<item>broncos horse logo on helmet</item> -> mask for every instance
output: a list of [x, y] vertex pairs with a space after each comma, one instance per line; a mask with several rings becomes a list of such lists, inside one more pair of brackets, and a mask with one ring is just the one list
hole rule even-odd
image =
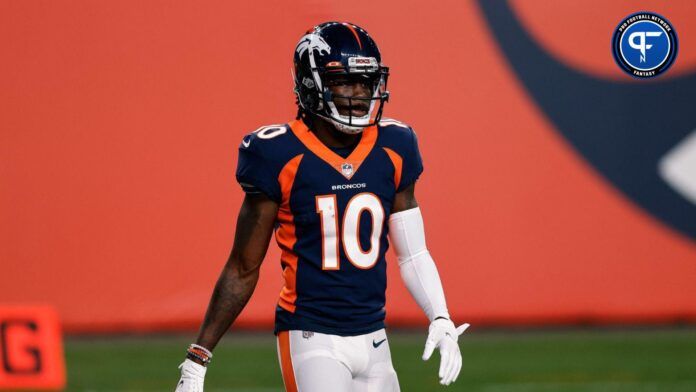
[[[330, 46], [327, 44], [321, 36], [314, 34], [306, 34], [300, 41], [297, 46], [296, 51], [300, 57], [308, 50], [317, 51], [320, 55], [324, 53], [326, 54], [330, 54], [331, 50]], [[313, 59], [313, 55], [311, 58]]]
[[[375, 42], [365, 30], [351, 23], [333, 22], [326, 22], [312, 28], [301, 38], [296, 47], [294, 57], [294, 91], [298, 99], [300, 117], [309, 114], [324, 118], [333, 124], [338, 130], [348, 133], [359, 133], [366, 127], [375, 125], [380, 120], [384, 104], [390, 96], [386, 88], [389, 71], [381, 62], [381, 54]], [[333, 100], [336, 96], [327, 88], [326, 81], [334, 76], [363, 76], [369, 83], [372, 95], [368, 98], [344, 97], [349, 103], [348, 115], [340, 114]], [[367, 113], [362, 116], [353, 116], [353, 104], [359, 102], [368, 107]]]

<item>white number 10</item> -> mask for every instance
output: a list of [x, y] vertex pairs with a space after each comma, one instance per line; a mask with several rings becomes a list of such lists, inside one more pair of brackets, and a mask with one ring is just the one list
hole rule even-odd
[[[346, 207], [343, 218], [342, 230], [342, 242], [344, 251], [349, 261], [358, 268], [365, 269], [372, 268], [377, 261], [380, 250], [380, 241], [384, 220], [384, 210], [378, 197], [371, 193], [361, 193], [351, 198]], [[322, 269], [327, 270], [339, 270], [339, 233], [336, 195], [323, 195], [316, 197], [316, 208], [321, 220], [322, 240]], [[366, 252], [362, 249], [359, 238], [360, 219], [363, 211], [370, 212], [372, 220], [372, 228], [370, 238], [370, 247]]]

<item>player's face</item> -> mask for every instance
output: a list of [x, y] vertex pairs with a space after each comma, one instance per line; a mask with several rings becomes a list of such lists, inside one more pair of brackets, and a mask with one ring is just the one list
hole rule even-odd
[[[364, 75], [339, 75], [327, 80], [326, 85], [334, 96], [333, 100], [337, 107], [338, 112], [342, 115], [347, 116], [350, 114], [355, 117], [361, 117], [367, 114], [369, 109], [369, 99], [372, 94], [372, 87], [373, 83], [371, 78]], [[354, 98], [349, 100], [348, 98]]]

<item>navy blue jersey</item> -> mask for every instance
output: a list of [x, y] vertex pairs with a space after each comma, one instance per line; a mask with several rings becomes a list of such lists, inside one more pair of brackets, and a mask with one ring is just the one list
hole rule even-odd
[[394, 120], [384, 120], [362, 132], [360, 140], [349, 155], [327, 148], [300, 119], [287, 124], [267, 126], [245, 136], [239, 149], [237, 179], [246, 192], [262, 192], [279, 204], [275, 236], [282, 253], [281, 262], [284, 280], [276, 312], [276, 332], [295, 329], [342, 335], [355, 335], [367, 333], [383, 328], [385, 313], [386, 267], [385, 254], [388, 248], [388, 221], [395, 195], [416, 181], [423, 169], [415, 134], [409, 126]]

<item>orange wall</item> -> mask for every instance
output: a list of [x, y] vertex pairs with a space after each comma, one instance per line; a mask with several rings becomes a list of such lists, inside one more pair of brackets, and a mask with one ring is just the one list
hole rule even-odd
[[[441, 272], [451, 311], [457, 320], [479, 323], [666, 322], [678, 319], [696, 320], [696, 241], [660, 223], [604, 179], [565, 141], [519, 83], [492, 36], [476, 2], [369, 1], [335, 2], [277, 0], [269, 2], [122, 1], [116, 2], [2, 1], [0, 12], [0, 303], [49, 303], [58, 309], [67, 331], [147, 330], [197, 327], [231, 244], [236, 216], [243, 194], [233, 178], [240, 137], [261, 125], [288, 121], [295, 113], [290, 73], [292, 53], [301, 33], [318, 22], [334, 19], [354, 21], [375, 36], [392, 73], [386, 115], [412, 124], [418, 133], [426, 168], [416, 192], [425, 215], [429, 246]], [[615, 1], [608, 8], [604, 1], [592, 0], [580, 5], [567, 2], [515, 1], [512, 7], [536, 40], [561, 61], [600, 78], [633, 82], [616, 67], [608, 50], [611, 32], [621, 18], [642, 8], [660, 12], [677, 27], [681, 46], [677, 63], [664, 78], [693, 73], [696, 68], [696, 2]], [[272, 244], [262, 269], [260, 284], [238, 325], [270, 325], [281, 282], [278, 248]], [[424, 318], [401, 283], [392, 257], [387, 312], [392, 323], [422, 323]], [[596, 31], [582, 29], [588, 19], [596, 22]], [[563, 43], [577, 42], [577, 51]]]

